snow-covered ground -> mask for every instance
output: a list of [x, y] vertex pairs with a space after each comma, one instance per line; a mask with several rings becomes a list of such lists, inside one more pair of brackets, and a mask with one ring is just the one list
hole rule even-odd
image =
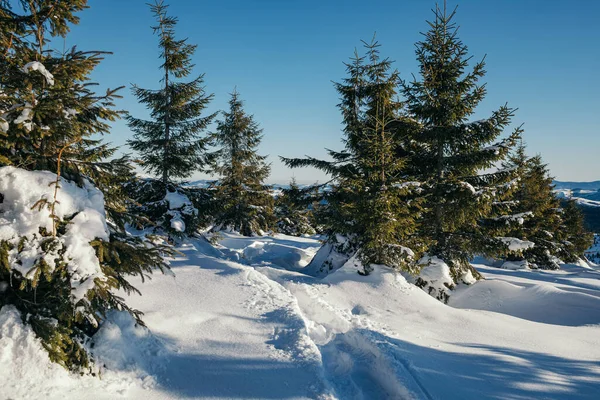
[[471, 286], [459, 286], [446, 306], [392, 271], [378, 266], [369, 277], [360, 276], [351, 262], [322, 280], [302, 273], [320, 246], [317, 240], [284, 236], [249, 238], [225, 234], [216, 249], [201, 238], [185, 242], [179, 249], [183, 254], [171, 263], [175, 275], [155, 275], [151, 281], [135, 282], [144, 295], [129, 297], [128, 303], [144, 312], [149, 330], [135, 326], [128, 316], [116, 312], [95, 336], [94, 351], [102, 367], [100, 378], [70, 376], [62, 368], [50, 363], [29, 329], [23, 326], [15, 310], [6, 306], [0, 313], [0, 398], [127, 398], [148, 400], [169, 398], [258, 399], [532, 399], [597, 399], [600, 392], [600, 272], [596, 267], [566, 266], [560, 271], [505, 270], [476, 265], [487, 279]]

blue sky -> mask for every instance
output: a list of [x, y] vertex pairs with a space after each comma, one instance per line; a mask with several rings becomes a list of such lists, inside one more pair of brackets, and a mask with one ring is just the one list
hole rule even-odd
[[[170, 0], [170, 13], [179, 18], [177, 33], [199, 46], [194, 59], [197, 73], [204, 73], [207, 90], [216, 95], [209, 111], [226, 108], [229, 93], [236, 86], [251, 113], [265, 130], [260, 152], [269, 155], [272, 163], [271, 182], [285, 182], [293, 175], [301, 182], [325, 181], [326, 175], [311, 169], [288, 170], [278, 161], [277, 155], [325, 157], [324, 148], [341, 149], [341, 117], [336, 107], [338, 97], [331, 82], [344, 78], [344, 63], [362, 39], [369, 40], [376, 31], [384, 55], [392, 59], [404, 79], [417, 72], [413, 46], [427, 26], [425, 20], [431, 18], [434, 1], [414, 0], [395, 1], [231, 0], [214, 1]], [[487, 54], [488, 95], [473, 118], [484, 118], [494, 109], [505, 103], [518, 108], [514, 123], [523, 124], [530, 153], [541, 153], [554, 175], [559, 180], [600, 180], [600, 96], [600, 26], [598, 19], [600, 1], [511, 0], [493, 1], [467, 0], [448, 2], [449, 7], [459, 6], [456, 20], [460, 26], [460, 36], [476, 60]], [[76, 45], [83, 50], [104, 50], [114, 52], [95, 71], [93, 77], [103, 87], [128, 86], [117, 106], [141, 117], [147, 114], [129, 93], [131, 83], [147, 88], [157, 88], [160, 77], [157, 41], [150, 28], [154, 21], [145, 0], [91, 0], [89, 9], [80, 14], [81, 22], [67, 39], [66, 46]], [[123, 121], [115, 123], [108, 140], [123, 146], [131, 134]]]

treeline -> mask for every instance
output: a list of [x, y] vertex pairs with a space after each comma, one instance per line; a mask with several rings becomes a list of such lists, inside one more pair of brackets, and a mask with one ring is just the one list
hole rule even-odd
[[[19, 171], [48, 171], [52, 189], [41, 189], [42, 178], [23, 183], [44, 194], [33, 204], [22, 205], [10, 186], [0, 182], [2, 213], [26, 211], [32, 215], [27, 230], [4, 218], [0, 224], [11, 229], [0, 230], [0, 306], [14, 305], [40, 338], [53, 360], [73, 370], [93, 370], [90, 339], [110, 310], [128, 310], [142, 325], [141, 312], [129, 308], [115, 291], [138, 292], [127, 279], [168, 268], [162, 257], [174, 254], [171, 244], [187, 236], [233, 231], [246, 235], [263, 235], [279, 231], [291, 235], [323, 234], [325, 257], [318, 257], [325, 273], [340, 266], [340, 260], [357, 259], [362, 274], [369, 274], [376, 263], [418, 275], [423, 268], [445, 265], [454, 283], [470, 283], [481, 277], [469, 262], [476, 254], [525, 266], [556, 269], [561, 262], [577, 262], [592, 239], [584, 228], [581, 214], [571, 201], [561, 205], [552, 193], [552, 179], [540, 156], [527, 157], [520, 127], [505, 135], [516, 111], [504, 104], [487, 118], [472, 123], [469, 119], [486, 94], [484, 60], [471, 66], [467, 48], [458, 37], [453, 12], [436, 8], [428, 31], [416, 46], [419, 72], [414, 80], [404, 81], [374, 39], [346, 63], [347, 76], [334, 85], [339, 93], [345, 148], [329, 152], [330, 160], [283, 158], [289, 167], [316, 167], [332, 177], [326, 184], [300, 188], [294, 181], [277, 197], [266, 183], [271, 167], [257, 150], [263, 137], [259, 124], [245, 110], [240, 94], [234, 89], [225, 112], [206, 113], [213, 96], [205, 90], [203, 74], [195, 75], [192, 59], [197, 46], [175, 36], [176, 20], [161, 1], [152, 5], [161, 61], [156, 88], [132, 87], [133, 95], [150, 110], [147, 120], [114, 108], [121, 88], [97, 94], [89, 76], [107, 53], [100, 51], [53, 51], [50, 46], [68, 35], [70, 25], [78, 23], [77, 13], [87, 7], [87, 0], [34, 0], [17, 3], [0, 0], [0, 168], [5, 176], [17, 176]], [[63, 214], [58, 194], [74, 184], [90, 196], [99, 191], [104, 199], [97, 216], [101, 232], [89, 243], [94, 273], [88, 273], [69, 256], [73, 237], [83, 238], [83, 231], [74, 229], [91, 212], [83, 207]], [[115, 157], [116, 149], [95, 138], [110, 131], [110, 122], [123, 116], [134, 134], [128, 144], [137, 157]], [[182, 182], [200, 170], [218, 177], [207, 189], [187, 185]], [[133, 167], [139, 164], [152, 178], [138, 178]], [[426, 289], [428, 282], [421, 278], [418, 284]]]

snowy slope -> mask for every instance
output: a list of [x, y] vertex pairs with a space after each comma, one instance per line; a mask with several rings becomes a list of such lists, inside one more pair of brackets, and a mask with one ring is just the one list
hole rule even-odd
[[[447, 307], [407, 281], [402, 275], [378, 266], [370, 277], [359, 276], [352, 262], [322, 280], [302, 273], [320, 245], [316, 240], [283, 236], [251, 238], [225, 234], [217, 250], [201, 239], [186, 242], [180, 248], [182, 255], [171, 263], [176, 277], [157, 275], [144, 284], [136, 282], [144, 296], [128, 298], [128, 303], [144, 311], [149, 330], [134, 327], [130, 319], [117, 312], [95, 337], [96, 356], [104, 365], [101, 378], [71, 376], [48, 362], [30, 332], [21, 324], [15, 311], [5, 307], [0, 314], [0, 360], [10, 373], [0, 375], [0, 398], [35, 398], [43, 390], [52, 398], [120, 398], [147, 399], [180, 398], [259, 399], [486, 399], [595, 399], [600, 389], [600, 271], [571, 265], [558, 272], [510, 271], [477, 265], [487, 279], [470, 287], [460, 286]], [[24, 383], [35, 384], [35, 392]]]

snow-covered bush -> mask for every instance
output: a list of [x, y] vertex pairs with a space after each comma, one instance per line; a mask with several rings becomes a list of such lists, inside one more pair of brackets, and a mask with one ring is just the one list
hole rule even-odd
[[107, 310], [116, 309], [129, 311], [139, 322], [141, 313], [128, 307], [112, 290], [123, 289], [128, 292], [136, 290], [124, 279], [127, 274], [141, 275], [155, 267], [166, 267], [157, 248], [145, 246], [139, 239], [127, 237], [114, 228], [107, 219], [103, 194], [86, 179], [81, 186], [73, 182], [58, 178], [56, 174], [45, 171], [28, 171], [12, 167], [1, 167], [0, 175], [0, 307], [11, 303], [16, 307], [40, 338], [52, 361], [74, 370], [91, 364], [83, 342], [97, 329]]
[[127, 190], [133, 201], [130, 205], [130, 212], [138, 217], [137, 222], [137, 229], [151, 229], [155, 234], [173, 237], [181, 237], [185, 235], [191, 235], [210, 224], [211, 220], [209, 213], [210, 201], [212, 197], [209, 190], [203, 188], [187, 187], [171, 183], [167, 185], [156, 179], [138, 179], [127, 184]]
[[443, 261], [437, 257], [424, 257], [418, 262], [422, 267], [420, 272], [415, 281], [415, 285], [421, 288], [432, 296], [441, 301], [447, 303], [450, 296], [450, 290], [454, 289], [455, 283], [451, 275], [451, 271], [448, 265]]
[[[107, 311], [115, 309], [128, 311], [141, 324], [141, 313], [128, 307], [114, 292], [122, 289], [125, 293], [138, 292], [126, 279], [131, 275], [145, 276], [155, 268], [163, 269], [167, 267], [162, 255], [170, 249], [153, 245], [143, 238], [129, 235], [124, 226], [132, 221], [126, 210], [127, 197], [122, 187], [133, 175], [131, 161], [127, 156], [115, 157], [116, 150], [97, 138], [110, 132], [110, 123], [122, 114], [113, 108], [118, 89], [107, 89], [105, 93], [96, 92], [89, 76], [107, 53], [100, 51], [80, 51], [75, 47], [65, 51], [63, 44], [71, 25], [79, 21], [76, 13], [88, 7], [85, 1], [32, 1], [28, 2], [1, 2], [0, 47], [0, 151], [0, 306], [13, 305], [41, 340], [51, 360], [73, 370], [84, 370], [90, 367], [90, 357], [83, 344], [97, 329]], [[52, 44], [61, 43], [61, 51], [53, 51]]]

